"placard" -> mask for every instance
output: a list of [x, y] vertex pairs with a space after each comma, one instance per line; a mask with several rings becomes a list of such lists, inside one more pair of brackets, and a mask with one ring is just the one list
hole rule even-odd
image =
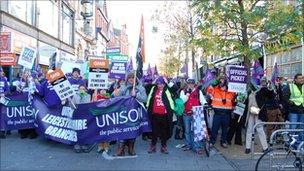
[[235, 66], [230, 66], [229, 69], [229, 76], [228, 91], [240, 93], [246, 93], [247, 89], [247, 83], [248, 73], [247, 68], [243, 67]]
[[32, 48], [27, 47], [23, 47], [22, 51], [19, 57], [18, 64], [24, 66], [25, 68], [32, 69], [36, 56], [36, 50]]
[[88, 88], [93, 89], [107, 89], [108, 87], [108, 80], [109, 64], [108, 60], [104, 59], [92, 59], [90, 60], [89, 73], [88, 84]]
[[56, 70], [48, 74], [47, 73], [47, 78], [57, 94], [61, 100], [64, 100], [74, 95], [75, 92], [74, 91], [70, 83], [65, 75], [61, 70], [62, 69], [56, 69]]
[[113, 62], [111, 65], [111, 69], [109, 74], [109, 78], [120, 79], [125, 79], [126, 69], [126, 62]]

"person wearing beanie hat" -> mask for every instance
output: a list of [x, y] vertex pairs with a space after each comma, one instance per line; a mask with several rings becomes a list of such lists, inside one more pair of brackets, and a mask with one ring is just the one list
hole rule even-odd
[[[132, 72], [127, 74], [125, 83], [121, 88], [119, 92], [119, 96], [126, 96], [130, 95], [138, 100], [139, 102], [144, 103], [146, 102], [147, 98], [147, 96], [146, 91], [139, 79], [135, 78], [135, 76], [134, 72]], [[124, 152], [126, 145], [128, 148], [128, 153], [129, 155], [134, 156], [136, 155], [134, 146], [135, 144], [135, 139], [128, 139], [120, 141], [119, 140], [118, 147], [116, 155], [118, 156], [122, 156], [126, 154]], [[135, 86], [135, 87], [132, 86], [136, 85]]]
[[172, 135], [172, 122], [173, 114], [175, 107], [171, 92], [169, 90], [164, 77], [163, 76], [159, 76], [155, 81], [155, 85], [151, 88], [148, 98], [146, 106], [148, 110], [148, 112], [152, 125], [152, 139], [148, 153], [152, 153], [156, 152], [156, 148], [157, 140], [159, 137], [161, 141], [161, 152], [168, 155], [167, 141]]
[[185, 144], [184, 151], [188, 151], [191, 150], [195, 151], [198, 155], [202, 155], [203, 154], [202, 147], [202, 143], [200, 142], [195, 142], [194, 139], [194, 132], [191, 128], [193, 123], [194, 118], [192, 114], [193, 114], [192, 109], [195, 106], [205, 105], [207, 103], [205, 98], [202, 92], [195, 85], [195, 80], [190, 78], [189, 77], [186, 81], [187, 83], [187, 87], [180, 92], [180, 97], [184, 103], [185, 105], [185, 110], [183, 116], [183, 121], [185, 130]]
[[211, 134], [210, 145], [213, 146], [216, 142], [218, 132], [221, 126], [222, 133], [221, 131], [221, 146], [224, 148], [228, 148], [227, 135], [228, 137], [228, 129], [232, 112], [235, 105], [236, 94], [233, 92], [228, 91], [228, 83], [227, 78], [224, 74], [220, 74], [218, 78], [219, 82], [219, 84], [212, 89], [211, 96], [211, 104], [213, 108], [215, 113], [213, 118], [213, 122]]
[[81, 85], [85, 85], [87, 83], [80, 77], [81, 71], [80, 73], [80, 69], [75, 67], [75, 68], [72, 69], [72, 77], [68, 79], [74, 90], [76, 93], [79, 89], [80, 84]]

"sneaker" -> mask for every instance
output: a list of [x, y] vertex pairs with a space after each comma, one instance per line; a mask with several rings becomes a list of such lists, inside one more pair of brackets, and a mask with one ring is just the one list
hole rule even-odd
[[168, 154], [168, 150], [166, 145], [164, 146], [162, 146], [161, 149], [161, 153]]
[[224, 148], [228, 148], [228, 145], [225, 143], [221, 143], [221, 146]]
[[201, 150], [197, 150], [196, 154], [200, 156], [203, 155], [203, 151]]
[[155, 153], [156, 151], [156, 146], [152, 145], [151, 145], [149, 150], [148, 151], [149, 155], [151, 153]]
[[251, 153], [251, 150], [250, 149], [246, 149], [245, 152], [245, 154], [247, 154]]
[[183, 148], [183, 151], [190, 151], [191, 149], [191, 148], [187, 146]]

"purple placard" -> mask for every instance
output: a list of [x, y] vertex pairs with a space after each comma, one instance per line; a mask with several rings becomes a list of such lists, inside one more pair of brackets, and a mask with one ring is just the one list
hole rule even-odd
[[229, 83], [245, 83], [246, 85], [247, 81], [248, 73], [247, 68], [241, 67], [237, 67], [231, 66], [229, 69]]
[[109, 78], [120, 79], [125, 79], [126, 67], [126, 62], [112, 62], [111, 67], [110, 73], [109, 74]]

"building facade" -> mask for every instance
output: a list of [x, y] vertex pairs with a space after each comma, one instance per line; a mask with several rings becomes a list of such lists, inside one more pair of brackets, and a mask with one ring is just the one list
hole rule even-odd
[[110, 23], [109, 30], [110, 40], [108, 44], [107, 43], [107, 48], [119, 48], [120, 50], [120, 54], [129, 56], [129, 47], [128, 38], [127, 31], [126, 33], [127, 28], [126, 24], [122, 25], [121, 28], [121, 29], [114, 28], [112, 23]]

